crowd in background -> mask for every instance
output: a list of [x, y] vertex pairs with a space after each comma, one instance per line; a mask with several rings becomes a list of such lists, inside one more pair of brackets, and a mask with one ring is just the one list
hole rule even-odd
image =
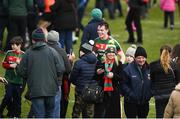
[[[179, 59], [180, 45], [178, 44], [172, 48], [170, 45], [163, 45], [160, 49], [160, 55], [159, 59], [148, 64], [147, 61], [148, 55], [142, 46], [143, 42], [143, 33], [141, 23], [141, 19], [146, 17], [149, 6], [156, 4], [156, 0], [152, 1], [146, 0], [127, 0], [128, 9], [125, 22], [127, 31], [129, 36], [125, 43], [133, 44], [136, 43], [137, 45], [131, 45], [125, 53], [118, 41], [111, 36], [109, 25], [104, 18], [104, 9], [107, 8], [111, 20], [115, 19], [115, 14], [117, 10], [120, 17], [124, 16], [120, 0], [96, 0], [95, 7], [90, 13], [91, 17], [87, 25], [83, 26], [82, 21], [86, 7], [90, 1], [88, 0], [5, 0], [0, 0], [0, 42], [1, 52], [6, 52], [2, 65], [5, 70], [4, 78], [0, 77], [0, 81], [5, 84], [5, 94], [0, 106], [0, 117], [4, 117], [3, 113], [5, 108], [8, 110], [7, 117], [20, 117], [22, 112], [21, 105], [21, 97], [27, 83], [27, 90], [25, 98], [31, 101], [31, 107], [27, 117], [50, 118], [65, 118], [67, 110], [69, 93], [71, 84], [75, 85], [75, 102], [73, 108], [72, 117], [79, 118], [81, 114], [83, 118], [121, 118], [121, 107], [120, 100], [122, 95], [124, 98], [124, 110], [127, 118], [147, 118], [149, 111], [149, 101], [154, 95], [155, 101], [156, 118], [160, 118], [165, 117], [169, 118], [176, 117], [180, 117], [179, 110], [180, 107], [175, 95], [179, 95], [179, 73], [180, 66]], [[175, 3], [180, 1], [172, 0], [160, 0], [160, 6], [164, 13], [164, 28], [168, 28], [168, 19], [170, 19], [170, 29], [174, 30], [174, 19]], [[103, 90], [103, 96], [101, 101], [97, 102], [88, 101], [84, 98], [83, 89], [89, 85], [98, 85]], [[74, 62], [75, 56], [73, 49], [73, 32], [79, 38], [82, 30], [82, 35], [79, 48], [79, 59]], [[5, 39], [4, 32], [7, 29], [6, 45], [3, 49], [2, 39]], [[134, 31], [137, 31], [137, 43], [134, 35]]]

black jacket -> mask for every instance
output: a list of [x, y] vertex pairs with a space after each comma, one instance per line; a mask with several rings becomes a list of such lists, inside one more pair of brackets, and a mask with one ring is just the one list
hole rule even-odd
[[150, 64], [150, 75], [152, 83], [152, 92], [154, 96], [154, 98], [158, 100], [159, 99], [167, 99], [169, 98], [172, 91], [174, 90], [175, 86], [175, 76], [173, 72], [175, 71], [171, 70], [168, 70], [170, 71], [166, 74], [163, 69], [161, 65], [160, 60], [156, 61], [155, 61], [151, 63]]
[[75, 30], [73, 29], [77, 28], [78, 24], [77, 14], [76, 1], [74, 0], [56, 0], [55, 4], [50, 7], [51, 11], [52, 9], [53, 18], [54, 16], [52, 23], [54, 29], [59, 30]]

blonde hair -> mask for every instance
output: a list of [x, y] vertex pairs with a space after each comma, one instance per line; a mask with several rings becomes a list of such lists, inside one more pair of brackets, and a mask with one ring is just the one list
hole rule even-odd
[[162, 67], [166, 74], [167, 72], [168, 74], [169, 69], [171, 68], [170, 65], [171, 56], [170, 55], [171, 51], [171, 47], [167, 45], [165, 45], [161, 47], [160, 52], [161, 50], [160, 62]]

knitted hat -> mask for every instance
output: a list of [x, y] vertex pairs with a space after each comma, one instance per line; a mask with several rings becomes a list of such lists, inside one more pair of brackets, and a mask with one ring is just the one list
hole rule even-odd
[[143, 47], [139, 46], [139, 48], [138, 46], [135, 53], [135, 57], [140, 56], [145, 56], [143, 57], [147, 58], [147, 54], [145, 49]]
[[32, 33], [32, 39], [36, 41], [44, 41], [45, 39], [45, 35], [42, 29], [40, 28], [35, 29]]
[[133, 44], [129, 47], [127, 48], [129, 49], [127, 49], [125, 54], [128, 56], [134, 57], [135, 52], [137, 47], [135, 47], [137, 46]]
[[80, 50], [81, 51], [85, 53], [85, 54], [90, 53], [92, 52], [93, 46], [87, 43], [85, 43], [81, 45]]
[[94, 8], [91, 12], [91, 17], [92, 15], [93, 19], [99, 20], [102, 19], [102, 13], [100, 9], [96, 8]]
[[52, 30], [48, 32], [47, 40], [50, 41], [57, 41], [55, 42], [59, 41], [59, 33], [54, 30]]
[[117, 51], [114, 45], [109, 45], [105, 51], [106, 55], [108, 53], [117, 53]]

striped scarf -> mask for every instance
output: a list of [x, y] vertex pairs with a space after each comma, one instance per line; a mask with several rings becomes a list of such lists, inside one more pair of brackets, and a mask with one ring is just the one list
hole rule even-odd
[[105, 62], [105, 74], [103, 78], [104, 78], [104, 91], [113, 91], [114, 90], [113, 87], [112, 83], [112, 79], [107, 77], [107, 76], [112, 69], [114, 62], [114, 61], [110, 63]]

